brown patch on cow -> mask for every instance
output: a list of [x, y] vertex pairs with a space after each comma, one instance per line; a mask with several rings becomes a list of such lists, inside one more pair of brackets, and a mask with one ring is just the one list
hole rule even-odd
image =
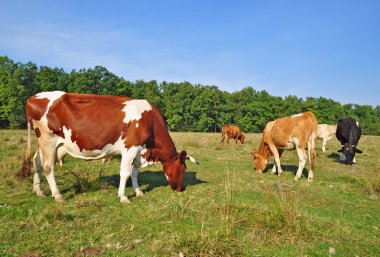
[[41, 133], [38, 127], [34, 129], [37, 139], [38, 138], [41, 136]]
[[33, 96], [29, 98], [28, 98], [26, 106], [27, 116], [28, 121], [32, 120], [32, 119], [37, 121], [41, 119], [45, 113], [46, 112], [49, 101], [47, 98], [39, 99], [34, 96]]
[[89, 247], [87, 248], [81, 249], [80, 251], [74, 254], [75, 257], [86, 256], [92, 256], [104, 253], [105, 252], [105, 248], [103, 247]]
[[91, 95], [73, 94], [68, 93], [63, 96], [51, 106], [47, 115], [49, 129], [55, 134], [64, 138], [63, 127], [71, 130], [71, 140], [77, 144], [80, 149], [92, 150], [101, 149], [108, 144], [114, 144], [126, 129], [128, 125], [123, 122], [125, 114], [122, 111], [125, 101], [130, 99], [120, 97]]

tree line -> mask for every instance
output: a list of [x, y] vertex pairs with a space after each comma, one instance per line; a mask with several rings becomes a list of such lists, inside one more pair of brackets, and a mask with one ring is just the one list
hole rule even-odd
[[380, 106], [372, 107], [371, 105], [343, 104], [333, 100], [322, 97], [317, 98], [309, 97], [305, 99], [292, 95], [284, 97], [272, 96], [266, 91], [257, 91], [253, 87], [248, 86], [239, 91], [231, 93], [221, 90], [216, 86], [193, 84], [185, 81], [178, 83], [164, 81], [160, 83], [154, 80], [148, 82], [141, 80], [131, 82], [108, 71], [105, 67], [97, 66], [93, 68], [74, 70], [68, 73], [61, 68], [52, 68], [45, 66], [38, 66], [32, 62], [22, 63], [13, 61], [6, 56], [0, 56], [0, 128], [22, 128], [26, 127], [25, 106], [27, 98], [39, 92], [59, 90], [67, 92], [101, 94], [127, 96], [134, 98], [143, 98], [156, 105], [162, 112], [170, 130], [175, 131], [218, 132], [223, 124], [236, 124], [245, 132], [262, 132], [267, 122], [277, 118], [307, 111], [312, 111], [320, 123], [336, 124], [339, 118], [351, 117], [359, 121], [364, 134], [380, 135]]

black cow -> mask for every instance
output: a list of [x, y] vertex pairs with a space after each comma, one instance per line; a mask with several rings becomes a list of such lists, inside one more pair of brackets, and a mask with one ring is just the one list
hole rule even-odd
[[337, 139], [341, 142], [342, 148], [337, 152], [343, 152], [346, 158], [345, 161], [347, 165], [351, 165], [356, 162], [355, 159], [355, 153], [362, 153], [362, 151], [357, 148], [358, 143], [361, 136], [361, 129], [358, 122], [351, 118], [342, 119], [338, 120], [337, 130], [336, 131], [336, 135]]

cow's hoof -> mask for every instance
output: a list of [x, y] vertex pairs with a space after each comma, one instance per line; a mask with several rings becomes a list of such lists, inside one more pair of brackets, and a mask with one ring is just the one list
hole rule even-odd
[[43, 192], [40, 188], [36, 189], [33, 189], [33, 192], [37, 195], [35, 196], [41, 197], [45, 197], [44, 193]]
[[144, 195], [144, 193], [139, 189], [138, 188], [135, 192], [136, 197], [143, 197]]
[[124, 204], [130, 204], [131, 202], [128, 197], [124, 196], [120, 197], [120, 202]]
[[63, 199], [62, 195], [58, 194], [60, 195], [54, 195], [55, 201], [59, 203], [61, 203], [65, 202], [64, 197]]
[[37, 197], [45, 197], [45, 193], [44, 195], [43, 191], [37, 191], [35, 192]]
[[313, 178], [308, 178], [308, 181], [311, 182], [313, 181]]
[[301, 180], [300, 179], [300, 177], [296, 176], [295, 176], [294, 180], [297, 181]]

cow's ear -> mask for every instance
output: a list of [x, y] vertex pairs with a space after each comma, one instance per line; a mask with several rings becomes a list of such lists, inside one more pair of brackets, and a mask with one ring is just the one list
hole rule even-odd
[[179, 156], [180, 161], [181, 163], [185, 163], [185, 162], [187, 155], [186, 151], [184, 150], [182, 151], [181, 152]]
[[343, 148], [342, 148], [337, 151], [338, 152], [343, 152]]
[[355, 152], [358, 153], [364, 153], [362, 151], [356, 148], [355, 147]]

